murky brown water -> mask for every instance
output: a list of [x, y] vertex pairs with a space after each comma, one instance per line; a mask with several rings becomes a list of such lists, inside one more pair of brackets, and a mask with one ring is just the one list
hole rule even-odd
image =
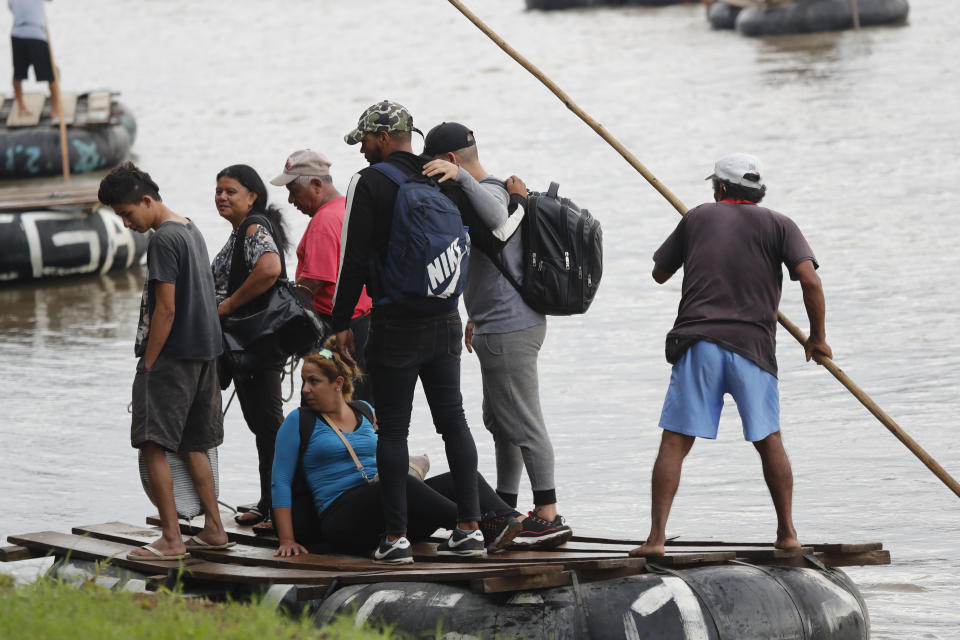
[[[216, 251], [230, 230], [212, 208], [213, 175], [225, 165], [247, 161], [269, 178], [293, 149], [308, 146], [328, 154], [341, 189], [363, 158], [340, 140], [367, 105], [386, 96], [408, 105], [420, 127], [457, 119], [475, 128], [486, 167], [497, 174], [518, 173], [535, 189], [553, 180], [604, 223], [607, 261], [601, 294], [586, 317], [552, 319], [541, 363], [542, 398], [557, 450], [562, 511], [575, 527], [637, 537], [646, 533], [650, 469], [660, 434], [656, 423], [669, 372], [661, 347], [679, 298], [679, 281], [658, 288], [648, 277], [652, 252], [677, 221], [676, 213], [615, 152], [443, 1], [287, 2], [273, 11], [256, 2], [211, 3], [91, 1], [47, 6], [66, 88], [118, 88], [139, 119], [138, 159], [156, 178], [169, 205], [196, 220]], [[960, 113], [955, 10], [949, 2], [914, 0], [908, 27], [756, 40], [708, 29], [699, 6], [550, 13], [524, 13], [522, 0], [483, 0], [473, 8], [609, 129], [690, 207], [709, 198], [705, 177], [717, 155], [740, 148], [758, 154], [768, 168], [768, 205], [794, 217], [818, 254], [828, 302], [828, 334], [838, 363], [955, 476], [960, 476], [960, 445], [955, 438], [960, 384], [958, 208]], [[128, 447], [129, 389], [135, 363], [132, 353], [141, 275], [129, 274], [0, 290], [0, 535], [112, 520], [139, 522], [150, 509], [136, 478], [136, 454]], [[800, 347], [780, 332], [783, 427], [796, 478], [796, 521], [803, 539], [829, 541], [882, 540], [893, 554], [894, 565], [849, 570], [868, 598], [876, 638], [958, 638], [960, 502], [823, 370], [803, 362]], [[673, 535], [766, 541], [773, 535], [773, 514], [753, 449], [741, 441], [736, 415], [728, 408], [718, 442], [697, 444], [691, 455], [669, 527]], [[221, 452], [223, 498], [230, 503], [251, 501], [257, 484], [253, 441], [234, 405], [227, 415], [227, 439]], [[464, 358], [464, 395], [486, 473], [493, 471], [491, 442], [480, 421], [479, 373], [475, 357]], [[413, 448], [428, 451], [441, 470], [443, 454], [423, 406], [416, 407]], [[786, 288], [782, 311], [806, 329], [798, 286]], [[298, 235], [307, 220], [288, 206], [290, 225]], [[0, 14], [0, 32], [7, 32], [9, 14]]]

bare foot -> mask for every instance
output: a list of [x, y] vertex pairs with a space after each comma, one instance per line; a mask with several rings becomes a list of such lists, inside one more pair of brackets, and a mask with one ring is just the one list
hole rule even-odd
[[777, 541], [772, 545], [778, 549], [782, 549], [785, 551], [795, 551], [802, 546], [796, 536], [789, 536], [777, 537]]
[[134, 557], [157, 560], [158, 553], [163, 556], [171, 556], [182, 555], [188, 551], [182, 540], [178, 543], [174, 543], [162, 537], [148, 545], [157, 552], [155, 553], [143, 548], [139, 548], [132, 551], [127, 555]]
[[194, 536], [194, 537], [201, 541], [210, 545], [221, 545], [227, 543], [229, 540], [227, 533], [223, 528], [217, 529], [206, 526]]
[[646, 543], [641, 546], [629, 551], [628, 555], [631, 557], [661, 557], [665, 555], [665, 546], [662, 544], [652, 544]]

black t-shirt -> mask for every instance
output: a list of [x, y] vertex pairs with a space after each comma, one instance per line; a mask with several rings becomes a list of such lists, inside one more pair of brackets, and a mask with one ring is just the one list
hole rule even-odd
[[777, 375], [775, 348], [777, 314], [782, 288], [782, 264], [787, 266], [791, 279], [797, 279], [794, 269], [802, 262], [810, 260], [818, 267], [813, 253], [796, 224], [784, 215], [756, 205], [719, 202], [701, 205], [687, 213], [654, 255], [655, 264], [664, 271], [672, 273], [683, 267], [682, 295], [675, 324], [667, 337], [694, 336], [715, 343], [747, 358], [772, 374]]
[[[347, 190], [341, 265], [333, 304], [332, 329], [338, 331], [348, 328], [353, 311], [364, 284], [375, 302], [382, 296], [378, 278], [379, 266], [383, 264], [386, 256], [398, 187], [391, 179], [372, 167], [366, 167], [354, 175]], [[422, 174], [423, 165], [430, 159], [399, 150], [387, 157], [386, 161], [395, 165], [407, 174]], [[415, 310], [393, 309], [399, 313], [409, 312], [416, 315], [445, 313], [457, 309], [458, 297], [428, 300]], [[457, 206], [463, 216], [467, 218], [466, 212], [475, 217], [467, 197], [452, 179], [440, 184], [442, 190]], [[397, 304], [379, 305], [381, 313], [385, 307], [401, 307]]]

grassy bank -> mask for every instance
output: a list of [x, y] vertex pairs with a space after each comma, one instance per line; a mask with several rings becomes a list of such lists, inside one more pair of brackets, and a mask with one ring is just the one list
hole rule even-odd
[[351, 620], [343, 619], [319, 631], [306, 619], [294, 620], [266, 605], [232, 603], [224, 604], [185, 598], [170, 593], [142, 594], [114, 592], [90, 583], [77, 586], [50, 579], [42, 579], [28, 585], [16, 586], [8, 576], [0, 575], [0, 639], [53, 640], [87, 638], [102, 640], [139, 638], [148, 639], [170, 639], [265, 640], [315, 640], [360, 640], [387, 639], [388, 635], [354, 627]]

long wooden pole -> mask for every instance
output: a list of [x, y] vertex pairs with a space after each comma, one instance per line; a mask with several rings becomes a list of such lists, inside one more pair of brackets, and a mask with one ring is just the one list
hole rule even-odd
[[855, 30], [860, 30], [860, 23], [858, 5], [858, 0], [850, 0], [851, 4], [852, 12], [853, 25]]
[[48, 27], [45, 23], [45, 28], [49, 53], [54, 79], [51, 89], [51, 101], [55, 101], [59, 109], [59, 121], [60, 143], [62, 166], [62, 170], [64, 181], [69, 181], [70, 177], [69, 153], [67, 144], [66, 120], [66, 116], [60, 90], [60, 81], [58, 69], [54, 58], [53, 49]]
[[[572, 111], [605, 140], [659, 192], [668, 200], [682, 216], [689, 209], [668, 189], [627, 149], [617, 139], [586, 113], [564, 92], [551, 80], [482, 21], [458, 0], [448, 1], [504, 51], [545, 85]], [[829, 358], [818, 354], [813, 358], [823, 366], [842, 384], [889, 430], [949, 488], [960, 498], [960, 484], [947, 472]], [[806, 344], [807, 336], [782, 313], [778, 311], [778, 321], [800, 344]]]

